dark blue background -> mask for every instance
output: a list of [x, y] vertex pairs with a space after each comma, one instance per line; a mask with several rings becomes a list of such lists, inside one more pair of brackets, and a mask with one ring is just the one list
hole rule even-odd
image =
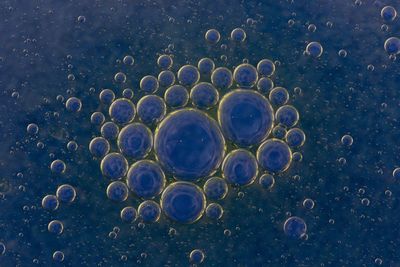
[[[195, 248], [203, 249], [206, 255], [204, 266], [373, 266], [377, 257], [383, 260], [383, 266], [400, 266], [399, 242], [399, 181], [394, 181], [390, 174], [399, 163], [398, 149], [399, 131], [399, 62], [391, 62], [383, 48], [384, 39], [399, 34], [399, 20], [389, 25], [389, 32], [381, 31], [380, 9], [389, 3], [400, 10], [398, 2], [363, 0], [360, 6], [351, 1], [300, 0], [286, 1], [114, 1], [39, 1], [1, 1], [0, 6], [0, 136], [0, 241], [6, 245], [7, 251], [0, 259], [0, 266], [53, 266], [52, 254], [56, 249], [65, 252], [65, 261], [58, 265], [75, 266], [164, 266], [187, 266], [189, 252]], [[90, 113], [99, 109], [97, 95], [101, 88], [111, 87], [120, 96], [123, 88], [113, 82], [114, 73], [124, 71], [128, 76], [128, 83], [139, 98], [138, 83], [142, 75], [158, 75], [157, 55], [173, 43], [175, 70], [184, 63], [196, 64], [199, 59], [206, 56], [215, 59], [218, 66], [224, 63], [218, 58], [223, 54], [227, 55], [229, 68], [248, 58], [253, 65], [264, 57], [280, 61], [274, 80], [275, 84], [288, 88], [293, 96], [293, 87], [302, 87], [302, 95], [293, 97], [291, 103], [298, 108], [301, 118], [300, 125], [308, 136], [303, 150], [304, 160], [276, 179], [276, 184], [272, 192], [264, 191], [256, 184], [241, 189], [245, 197], [237, 197], [238, 190], [234, 189], [223, 202], [225, 213], [219, 224], [203, 220], [193, 225], [173, 225], [163, 217], [159, 224], [148, 225], [143, 229], [121, 223], [119, 212], [125, 205], [113, 203], [106, 198], [105, 190], [107, 183], [87, 151], [88, 141], [99, 131], [89, 123]], [[46, 212], [39, 205], [43, 196], [52, 193], [63, 182], [77, 187], [78, 197], [73, 205], [63, 205], [55, 212]], [[282, 231], [283, 222], [291, 215], [303, 217], [308, 226], [308, 241], [294, 241], [287, 238]], [[61, 102], [56, 100], [57, 95], [81, 97], [84, 110], [77, 116], [68, 113]], [[208, 46], [203, 39], [208, 28], [218, 28], [229, 51]], [[320, 41], [324, 48], [323, 56], [316, 61], [302, 55], [308, 41]], [[242, 26], [249, 36], [243, 46], [232, 45], [228, 39], [231, 29]], [[48, 167], [53, 158], [61, 158], [68, 164], [65, 176], [52, 176]], [[63, 220], [66, 231], [58, 238], [47, 232], [47, 223], [53, 219]], [[28, 137], [25, 127], [32, 121], [40, 126], [38, 137]], [[349, 149], [340, 145], [340, 137], [349, 132], [354, 138], [354, 145]], [[80, 146], [76, 154], [66, 151], [66, 143], [74, 138]], [[135, 57], [135, 66], [125, 67], [120, 61], [127, 53]], [[314, 199], [316, 206], [310, 212], [300, 205], [306, 197]], [[121, 227], [117, 239], [108, 238], [108, 234], [116, 226]], [[314, 23], [318, 28], [313, 34], [307, 30], [308, 23]], [[339, 49], [347, 49], [346, 59], [338, 56]], [[170, 227], [176, 228], [177, 235], [171, 238], [168, 234]], [[362, 198], [370, 199], [370, 206], [361, 205]], [[46, 144], [44, 150], [36, 147], [38, 140]], [[256, 21], [253, 26], [245, 22], [249, 17]], [[131, 197], [128, 202], [137, 207], [138, 202]], [[77, 18], [82, 15], [87, 20], [80, 24]], [[74, 82], [67, 79], [69, 74], [76, 76]], [[374, 65], [374, 71], [367, 71], [368, 64]], [[346, 164], [339, 164], [340, 157], [346, 158]], [[223, 235], [226, 228], [232, 232], [230, 236]], [[122, 255], [127, 255], [127, 261], [120, 260]], [[294, 26], [287, 24], [290, 19], [294, 20]]]

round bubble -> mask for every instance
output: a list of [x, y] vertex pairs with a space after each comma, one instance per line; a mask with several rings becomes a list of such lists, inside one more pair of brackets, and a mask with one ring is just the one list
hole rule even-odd
[[79, 112], [81, 110], [82, 106], [81, 100], [75, 97], [70, 97], [66, 102], [66, 104], [65, 105], [67, 110], [73, 112]]
[[263, 77], [258, 81], [257, 86], [257, 90], [261, 93], [265, 94], [269, 92], [274, 86], [274, 82], [269, 78], [267, 77]]
[[71, 140], [73, 141], [69, 141], [67, 144], [67, 149], [70, 151], [76, 151], [78, 149], [78, 145], [75, 141]]
[[47, 226], [49, 232], [54, 234], [59, 235], [63, 233], [64, 227], [62, 222], [58, 220], [53, 220], [48, 224], [48, 228]]
[[216, 203], [212, 203], [208, 205], [205, 212], [207, 217], [214, 220], [217, 220], [221, 218], [223, 214], [223, 209], [221, 205]]
[[99, 96], [99, 100], [103, 103], [108, 105], [112, 103], [114, 101], [115, 97], [115, 93], [110, 89], [104, 89], [100, 92]]
[[233, 83], [233, 79], [232, 72], [228, 69], [224, 67], [219, 67], [212, 72], [211, 79], [212, 84], [217, 88], [222, 89], [227, 89], [231, 87]]
[[273, 137], [280, 139], [282, 139], [286, 136], [287, 132], [286, 128], [283, 126], [281, 125], [277, 125], [273, 128], [272, 133]]
[[391, 37], [387, 39], [384, 44], [384, 48], [388, 54], [393, 55], [395, 55], [399, 53], [400, 51], [400, 39], [396, 37]]
[[132, 56], [128, 55], [123, 58], [123, 62], [124, 64], [132, 66], [134, 63], [134, 58]]
[[307, 227], [305, 221], [298, 217], [294, 216], [289, 218], [285, 221], [283, 228], [285, 234], [289, 237], [299, 239], [305, 235], [307, 230]]
[[225, 179], [223, 179], [219, 177], [210, 177], [206, 182], [203, 187], [204, 192], [208, 199], [213, 200], [218, 200], [222, 199], [227, 195], [228, 191], [228, 186]]
[[150, 223], [155, 222], [159, 220], [161, 214], [161, 210], [159, 204], [158, 204], [154, 201], [150, 200], [146, 200], [139, 205], [138, 209], [138, 213], [143, 222]]
[[225, 137], [227, 138], [239, 146], [249, 146], [257, 144], [263, 141], [269, 134], [273, 126], [274, 115], [273, 114], [273, 110], [268, 100], [258, 92], [246, 90], [238, 89], [225, 95], [221, 100], [218, 111], [218, 119]]
[[131, 122], [134, 118], [136, 113], [136, 109], [134, 105], [129, 99], [121, 98], [116, 100], [111, 104], [111, 105], [109, 109], [109, 114], [111, 118], [115, 123], [122, 124], [126, 124]]
[[311, 56], [316, 58], [321, 56], [323, 52], [323, 48], [321, 44], [318, 42], [310, 42], [306, 47], [306, 53]]
[[274, 74], [275, 70], [275, 65], [271, 60], [267, 59], [262, 59], [257, 65], [257, 70], [261, 77], [262, 76], [271, 76]]
[[190, 97], [194, 106], [200, 109], [208, 109], [216, 105], [219, 99], [219, 94], [216, 88], [211, 84], [206, 82], [203, 82], [196, 85], [192, 88], [190, 93]]
[[198, 63], [198, 69], [201, 74], [205, 75], [209, 75], [213, 72], [215, 68], [215, 64], [214, 61], [209, 58], [202, 58]]
[[199, 187], [192, 183], [186, 182], [176, 182], [171, 184], [166, 188], [162, 194], [161, 199], [161, 206], [163, 211], [167, 217], [174, 221], [181, 223], [192, 223], [196, 221], [201, 217], [204, 212], [205, 207], [206, 203], [205, 195]]
[[127, 184], [130, 190], [137, 196], [143, 198], [151, 198], [155, 197], [161, 193], [164, 188], [166, 183], [166, 179], [164, 173], [159, 164], [153, 161], [149, 160], [143, 160], [135, 163], [131, 166], [128, 172], [127, 177]]
[[128, 188], [125, 183], [124, 183], [120, 181], [112, 181], [108, 186], [106, 192], [108, 198], [112, 200], [117, 202], [121, 202], [125, 201], [128, 197]]
[[270, 91], [269, 96], [270, 103], [276, 106], [281, 106], [287, 103], [289, 99], [289, 94], [287, 90], [285, 88], [281, 87], [276, 87]]
[[53, 256], [52, 256], [54, 261], [59, 262], [63, 262], [65, 257], [63, 252], [59, 251], [55, 251], [53, 254]]
[[174, 84], [175, 82], [175, 76], [173, 72], [168, 70], [163, 70], [158, 76], [158, 80], [160, 85], [164, 87], [168, 87]]
[[106, 122], [106, 123], [102, 125], [101, 130], [101, 135], [105, 138], [109, 140], [113, 140], [117, 138], [119, 133], [119, 129], [117, 125], [113, 122]]
[[105, 117], [103, 113], [99, 112], [94, 112], [91, 116], [91, 123], [95, 125], [100, 125], [104, 123], [105, 119]]
[[194, 264], [201, 264], [204, 260], [205, 256], [203, 251], [199, 249], [196, 249], [192, 251], [189, 256], [190, 262]]
[[140, 82], [140, 89], [144, 91], [145, 93], [149, 94], [154, 93], [158, 90], [159, 86], [159, 83], [156, 77], [149, 75], [147, 75], [142, 78]]
[[289, 128], [295, 126], [297, 123], [299, 119], [299, 114], [297, 110], [297, 109], [290, 105], [284, 105], [286, 106], [281, 106], [276, 112], [275, 116], [276, 120], [276, 122], [281, 124]]
[[133, 90], [129, 88], [125, 88], [127, 89], [124, 89], [122, 94], [124, 98], [131, 99], [133, 98], [134, 94]]
[[133, 123], [124, 127], [119, 134], [118, 139], [118, 146], [121, 153], [127, 157], [137, 160], [137, 159], [141, 159], [147, 156], [152, 149], [153, 141], [153, 136], [151, 130], [147, 127], [141, 123]]
[[294, 152], [292, 156], [292, 160], [296, 162], [301, 162], [303, 157], [301, 153], [299, 152]]
[[166, 105], [164, 101], [161, 97], [154, 95], [149, 95], [140, 99], [137, 105], [137, 112], [140, 119], [144, 124], [149, 125], [153, 125], [161, 121], [164, 117], [166, 113]]
[[6, 245], [5, 247], [4, 243], [0, 242], [0, 256], [5, 254], [6, 250]]
[[381, 17], [385, 20], [383, 21], [389, 22], [394, 21], [397, 15], [397, 12], [395, 8], [391, 6], [386, 6], [382, 8], [381, 13]]
[[249, 151], [242, 149], [238, 149], [229, 153], [225, 159], [222, 165], [222, 170], [223, 176], [228, 182], [228, 183], [241, 186], [246, 185], [253, 183], [258, 173], [258, 167], [256, 159]]
[[66, 165], [65, 164], [62, 160], [58, 159], [57, 159], [53, 161], [50, 166], [51, 171], [56, 174], [60, 174], [64, 173], [66, 169]]
[[282, 141], [278, 139], [269, 139], [262, 144], [261, 144], [257, 151], [257, 160], [261, 167], [269, 172], [275, 173], [282, 172], [288, 169], [290, 165], [292, 158], [292, 154], [290, 149], [288, 145]]
[[211, 118], [201, 111], [193, 109], [183, 109], [171, 113], [161, 122], [156, 131], [155, 136], [154, 148], [158, 160], [167, 172], [173, 175], [178, 179], [193, 181], [211, 175], [218, 168], [222, 161], [225, 151], [225, 140], [216, 122]]
[[233, 75], [234, 79], [238, 85], [242, 88], [249, 88], [253, 87], [256, 83], [258, 79], [258, 76], [257, 69], [253, 66], [249, 64], [241, 64], [235, 68]]
[[300, 147], [304, 145], [306, 139], [306, 135], [305, 134], [301, 129], [297, 128], [291, 128], [287, 133], [285, 137], [286, 143], [291, 147]]
[[60, 186], [59, 186], [56, 192], [57, 199], [61, 202], [70, 203], [74, 201], [76, 197], [76, 193], [75, 189], [71, 185], [65, 184]]
[[124, 156], [118, 153], [110, 153], [103, 158], [101, 162], [101, 171], [103, 175], [109, 178], [114, 180], [119, 179], [125, 175], [127, 171], [128, 167], [128, 163]]
[[183, 65], [179, 70], [177, 76], [179, 83], [183, 85], [184, 86], [192, 86], [198, 82], [200, 77], [200, 74], [198, 70], [195, 66], [191, 65]]
[[215, 29], [209, 29], [205, 34], [205, 40], [209, 43], [211, 44], [215, 44], [219, 42], [220, 38], [220, 33]]
[[37, 124], [33, 123], [31, 123], [27, 126], [27, 130], [26, 128], [28, 134], [33, 135], [37, 134], [39, 130], [39, 126], [38, 128]]
[[46, 195], [42, 200], [41, 204], [44, 209], [51, 210], [53, 211], [57, 209], [59, 205], [59, 202], [56, 196], [54, 195]]
[[231, 39], [236, 42], [244, 42], [246, 38], [246, 32], [241, 28], [237, 28], [233, 30], [232, 29], [231, 35]]
[[189, 98], [189, 94], [186, 88], [180, 85], [173, 85], [167, 89], [164, 95], [164, 97], [166, 104], [172, 108], [180, 108], [186, 106], [188, 102]]
[[124, 208], [123, 208], [120, 213], [121, 220], [125, 222], [131, 223], [135, 221], [136, 221], [137, 217], [138, 216], [137, 211], [134, 207], [129, 206]]
[[310, 210], [314, 208], [315, 204], [313, 200], [308, 198], [304, 200], [303, 203], [303, 207], [307, 208], [305, 209], [310, 209]]
[[345, 134], [347, 135], [343, 135], [341, 139], [341, 143], [345, 146], [351, 146], [353, 143], [353, 139], [351, 135]]
[[115, 82], [120, 83], [125, 83], [126, 81], [126, 76], [123, 72], [119, 72], [115, 74], [114, 78]]
[[162, 69], [166, 70], [171, 68], [173, 64], [173, 59], [168, 55], [162, 55], [158, 57], [157, 62], [158, 66]]
[[392, 173], [393, 178], [397, 179], [395, 180], [400, 180], [400, 168], [395, 168]]
[[110, 145], [108, 141], [105, 138], [101, 137], [97, 137], [93, 139], [92, 139], [89, 145], [89, 150], [92, 155], [97, 158], [102, 158], [108, 153], [110, 149]]
[[259, 184], [262, 186], [267, 189], [271, 189], [274, 185], [275, 184], [275, 180], [273, 176], [270, 174], [263, 174], [259, 179]]

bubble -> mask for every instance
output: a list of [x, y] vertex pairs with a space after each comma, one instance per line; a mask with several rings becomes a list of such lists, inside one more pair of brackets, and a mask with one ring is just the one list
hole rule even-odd
[[157, 62], [158, 66], [162, 69], [166, 70], [171, 68], [173, 64], [173, 59], [168, 55], [162, 55], [158, 57]]
[[305, 221], [298, 217], [294, 216], [289, 218], [285, 221], [283, 228], [285, 234], [289, 237], [299, 239], [305, 235], [307, 230], [307, 227]]
[[56, 174], [60, 174], [64, 173], [66, 169], [66, 165], [65, 164], [62, 160], [58, 159], [56, 159], [51, 163], [50, 168], [51, 171]]
[[222, 170], [223, 176], [227, 181], [229, 183], [241, 186], [246, 185], [253, 183], [258, 173], [258, 167], [256, 159], [249, 151], [242, 149], [238, 149], [229, 153], [224, 160], [222, 166]]
[[126, 124], [131, 122], [134, 118], [136, 113], [136, 109], [134, 105], [129, 99], [121, 98], [116, 100], [111, 104], [111, 105], [109, 109], [109, 114], [111, 118], [115, 123], [120, 124]]
[[297, 109], [290, 105], [286, 105], [281, 107], [276, 111], [275, 118], [277, 122], [289, 128], [295, 126], [297, 123], [299, 119], [299, 114], [297, 110]]
[[374, 263], [378, 265], [382, 265], [383, 262], [382, 259], [378, 258], [377, 257], [374, 261]]
[[287, 133], [285, 137], [286, 143], [291, 147], [300, 147], [304, 145], [306, 138], [305, 134], [301, 129], [297, 128], [291, 128]]
[[134, 63], [135, 62], [133, 57], [129, 55], [125, 56], [123, 59], [123, 63], [126, 65], [132, 66]]
[[274, 82], [269, 78], [267, 77], [263, 77], [258, 81], [257, 85], [257, 89], [260, 93], [265, 94], [269, 92], [274, 86]]
[[114, 101], [115, 97], [115, 96], [114, 92], [110, 89], [104, 89], [100, 92], [99, 96], [99, 100], [103, 103], [108, 105], [112, 103]]
[[121, 220], [128, 223], [132, 223], [136, 221], [137, 217], [138, 216], [137, 211], [134, 207], [128, 206], [124, 208], [123, 208], [120, 213]]
[[272, 133], [273, 137], [280, 139], [282, 139], [286, 136], [287, 132], [286, 128], [281, 125], [277, 125], [273, 128]]
[[58, 235], [62, 234], [64, 229], [63, 223], [61, 221], [57, 220], [54, 220], [49, 223], [47, 229], [48, 227], [48, 232]]
[[70, 97], [66, 102], [66, 104], [65, 105], [67, 110], [71, 112], [79, 112], [81, 109], [82, 105], [81, 100], [75, 97]]
[[221, 163], [225, 152], [225, 141], [217, 123], [203, 112], [195, 109], [183, 109], [171, 113], [159, 124], [156, 130], [154, 147], [156, 154], [158, 160], [163, 167], [165, 171], [173, 175], [178, 179], [193, 181], [206, 176], [212, 175]]
[[308, 31], [313, 32], [315, 32], [317, 28], [315, 24], [310, 24], [308, 27]]
[[230, 70], [224, 67], [221, 67], [217, 68], [212, 72], [211, 79], [212, 84], [217, 88], [222, 90], [227, 89], [231, 87], [233, 83], [233, 79], [232, 74]]
[[140, 82], [140, 89], [146, 93], [149, 94], [155, 93], [158, 89], [159, 87], [159, 83], [156, 77], [149, 75], [147, 75], [142, 78]]
[[361, 201], [362, 205], [367, 206], [371, 205], [370, 204], [370, 200], [367, 198], [363, 198]]
[[307, 55], [309, 55], [313, 57], [317, 58], [321, 56], [323, 52], [323, 48], [321, 44], [318, 42], [310, 42], [306, 47], [306, 51]]
[[54, 195], [46, 195], [42, 200], [42, 202], [41, 203], [43, 208], [47, 210], [51, 210], [53, 211], [57, 209], [59, 205], [59, 203], [57, 197]]
[[5, 247], [4, 243], [0, 242], [0, 256], [4, 255], [6, 251], [6, 245]]
[[261, 144], [257, 151], [257, 159], [262, 168], [269, 172], [275, 173], [282, 172], [288, 169], [290, 165], [292, 158], [292, 154], [290, 149], [287, 144], [282, 141], [278, 139], [269, 139], [262, 144]]
[[77, 20], [78, 20], [79, 23], [84, 23], [86, 20], [85, 16], [78, 16]]
[[209, 29], [205, 34], [205, 40], [209, 43], [211, 44], [215, 44], [219, 42], [220, 38], [220, 33], [215, 29]]
[[115, 74], [114, 78], [115, 82], [120, 83], [125, 83], [126, 81], [126, 76], [123, 72], [119, 72]]
[[180, 85], [173, 85], [167, 89], [164, 95], [164, 97], [166, 104], [172, 108], [178, 108], [186, 106], [188, 102], [189, 98], [189, 94], [186, 88]]
[[395, 180], [400, 180], [400, 168], [395, 168], [392, 173], [393, 178], [397, 179]]
[[149, 125], [153, 125], [161, 121], [164, 117], [166, 113], [166, 105], [164, 101], [161, 97], [154, 95], [148, 95], [140, 99], [137, 105], [137, 112], [140, 119], [144, 124]]
[[303, 158], [302, 154], [299, 152], [294, 152], [292, 156], [292, 160], [296, 162], [301, 162]]
[[236, 42], [244, 42], [246, 38], [246, 32], [241, 28], [237, 28], [233, 30], [232, 29], [231, 35], [231, 39]]
[[180, 84], [184, 86], [192, 86], [198, 82], [200, 78], [200, 74], [198, 70], [195, 66], [191, 65], [183, 65], [179, 70], [177, 74], [177, 77]]
[[341, 137], [341, 142], [343, 145], [348, 147], [352, 145], [353, 143], [353, 139], [351, 135], [345, 134], [347, 135], [343, 135], [342, 139]]
[[241, 64], [235, 68], [233, 75], [234, 79], [240, 88], [249, 88], [253, 87], [256, 83], [258, 79], [258, 76], [257, 69], [253, 66], [249, 64]]
[[219, 94], [216, 88], [211, 84], [206, 82], [203, 82], [196, 85], [192, 88], [190, 93], [190, 97], [194, 106], [200, 109], [208, 109], [216, 105], [219, 99]]
[[228, 192], [228, 186], [225, 180], [219, 177], [210, 177], [206, 182], [203, 187], [204, 192], [208, 199], [213, 200], [219, 200], [225, 198]]
[[289, 94], [287, 90], [285, 88], [281, 87], [276, 87], [270, 91], [269, 96], [270, 103], [276, 106], [280, 106], [285, 104], [288, 102], [289, 98]]
[[315, 204], [313, 200], [308, 198], [307, 198], [303, 201], [302, 205], [303, 203], [303, 207], [310, 210], [314, 208]]
[[108, 141], [105, 138], [101, 137], [97, 137], [93, 139], [92, 139], [90, 143], [89, 144], [89, 150], [92, 155], [93, 156], [97, 158], [102, 158], [106, 155], [107, 155], [110, 150], [110, 145]]
[[263, 174], [259, 179], [259, 184], [265, 188], [266, 189], [270, 189], [274, 186], [275, 182], [275, 181], [274, 177], [270, 174]]
[[251, 146], [259, 143], [266, 139], [271, 131], [273, 124], [273, 110], [268, 100], [258, 92], [246, 90], [237, 89], [225, 95], [221, 100], [218, 111], [218, 120], [225, 137], [227, 138], [239, 146]]
[[391, 6], [386, 6], [382, 8], [381, 13], [381, 17], [382, 17], [384, 21], [389, 22], [394, 21], [397, 15], [397, 12], [395, 8]]
[[149, 154], [152, 148], [153, 142], [153, 137], [152, 133], [149, 128], [141, 123], [133, 123], [124, 127], [119, 134], [118, 139], [118, 145], [119, 149], [122, 154], [135, 160], [144, 158]]
[[218, 220], [222, 217], [223, 213], [223, 209], [221, 205], [216, 203], [212, 203], [208, 205], [205, 212], [207, 217], [214, 220]]
[[344, 58], [347, 57], [347, 51], [343, 49], [339, 50], [338, 54], [339, 56]]
[[54, 261], [58, 262], [62, 262], [64, 261], [64, 257], [65, 257], [63, 252], [59, 251], [55, 251], [53, 254], [53, 256], [52, 256]]
[[199, 187], [192, 183], [186, 182], [174, 182], [167, 187], [162, 194], [160, 202], [163, 211], [167, 217], [174, 221], [181, 223], [192, 223], [196, 221], [201, 217], [204, 212], [206, 201], [204, 194]]
[[128, 188], [126, 184], [120, 181], [112, 181], [108, 186], [106, 192], [109, 199], [117, 202], [121, 202], [125, 201], [128, 197]]
[[101, 128], [101, 135], [105, 138], [109, 140], [112, 140], [117, 138], [119, 133], [119, 129], [117, 125], [113, 122], [106, 122]]
[[160, 73], [158, 76], [158, 80], [160, 85], [164, 87], [168, 87], [174, 84], [175, 82], [175, 76], [173, 72], [168, 70], [165, 70], [161, 72]]
[[57, 199], [61, 202], [70, 203], [74, 201], [76, 197], [76, 193], [75, 188], [70, 185], [66, 184], [62, 184], [64, 185], [59, 186], [56, 192]]
[[267, 59], [262, 59], [257, 65], [257, 70], [260, 76], [264, 76], [264, 77], [268, 76], [272, 76], [274, 74], [275, 70], [275, 65], [271, 60]]
[[70, 81], [74, 81], [75, 80], [75, 76], [73, 74], [69, 74], [67, 77], [68, 80]]
[[122, 94], [124, 98], [131, 99], [133, 98], [134, 94], [133, 90], [128, 88], [127, 88], [125, 89], [124, 89]]
[[147, 199], [156, 197], [161, 193], [164, 188], [166, 183], [166, 179], [164, 173], [159, 164], [151, 160], [142, 160], [133, 164], [130, 168], [127, 175], [127, 184], [129, 188], [136, 196]]
[[78, 145], [75, 141], [71, 140], [73, 141], [69, 141], [67, 144], [67, 149], [70, 151], [76, 151], [78, 149]]
[[211, 75], [215, 68], [215, 63], [209, 58], [202, 58], [198, 63], [198, 69], [201, 74], [206, 75]]
[[159, 205], [154, 201], [150, 200], [146, 200], [139, 205], [138, 209], [138, 213], [143, 222], [147, 223], [151, 223], [155, 222], [159, 220], [161, 214], [161, 210]]
[[95, 125], [100, 125], [104, 123], [105, 119], [105, 117], [103, 113], [99, 112], [94, 112], [91, 116], [91, 123]]
[[106, 155], [101, 162], [101, 171], [103, 175], [113, 180], [115, 180], [119, 179], [125, 175], [127, 171], [128, 167], [128, 163], [126, 159], [121, 154], [117, 153], [111, 153], [107, 155]]
[[36, 135], [38, 133], [39, 129], [40, 128], [36, 125], [38, 124], [32, 123], [28, 124], [28, 125], [26, 129], [28, 134], [32, 135]]

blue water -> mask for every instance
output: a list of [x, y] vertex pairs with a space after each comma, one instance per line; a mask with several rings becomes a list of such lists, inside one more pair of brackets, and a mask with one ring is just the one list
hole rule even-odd
[[[366, 0], [348, 1], [301, 0], [235, 1], [48, 1], [1, 1], [0, 6], [0, 86], [1, 90], [0, 109], [0, 240], [6, 247], [5, 254], [0, 256], [0, 266], [189, 266], [189, 253], [200, 248], [206, 256], [201, 266], [376, 266], [400, 266], [399, 183], [392, 176], [392, 171], [400, 165], [399, 150], [399, 62], [390, 60], [382, 45], [388, 37], [399, 36], [400, 23], [398, 18], [383, 32], [380, 11], [387, 4], [400, 10], [399, 2]], [[275, 184], [271, 190], [264, 190], [257, 182], [246, 187], [231, 188], [226, 198], [219, 202], [225, 211], [219, 222], [203, 219], [193, 224], [174, 223], [162, 216], [158, 223], [141, 225], [122, 223], [119, 212], [128, 204], [137, 207], [141, 201], [131, 196], [126, 203], [116, 203], [108, 199], [105, 190], [110, 182], [101, 175], [98, 161], [94, 160], [88, 150], [89, 141], [100, 134], [98, 128], [90, 124], [90, 116], [95, 110], [107, 114], [107, 109], [99, 105], [98, 96], [102, 88], [112, 88], [119, 97], [125, 87], [114, 81], [114, 75], [121, 70], [127, 77], [127, 85], [133, 89], [135, 103], [145, 94], [139, 90], [139, 80], [146, 75], [158, 76], [157, 58], [168, 46], [174, 60], [174, 73], [184, 64], [196, 64], [203, 57], [213, 58], [217, 66], [232, 68], [246, 59], [255, 66], [263, 57], [278, 61], [273, 79], [275, 85], [288, 88], [292, 104], [300, 113], [300, 126], [306, 134], [306, 143], [300, 150], [303, 155], [302, 162], [294, 164], [284, 173], [275, 177]], [[42, 197], [55, 193], [58, 186], [65, 183], [73, 185], [78, 193], [72, 204], [62, 204], [54, 213], [41, 208]], [[307, 238], [295, 239], [288, 237], [283, 230], [285, 219], [296, 215], [307, 223]], [[302, 54], [310, 41], [319, 41], [325, 50], [320, 58], [314, 59]], [[81, 112], [74, 114], [65, 109], [64, 103], [71, 95], [80, 98], [83, 104]], [[243, 44], [233, 44], [228, 38], [232, 29], [242, 27], [248, 36]], [[209, 46], [204, 39], [205, 31], [215, 27], [222, 35], [217, 46]], [[68, 166], [64, 175], [50, 173], [50, 162], [60, 157]], [[47, 224], [54, 219], [64, 222], [64, 232], [59, 237], [47, 232]], [[25, 129], [30, 122], [39, 125], [39, 134], [31, 137]], [[344, 134], [350, 134], [355, 141], [351, 147], [344, 147], [340, 141]], [[66, 144], [73, 139], [79, 144], [77, 152], [68, 152]], [[53, 260], [53, 253], [58, 250], [64, 252], [65, 258], [60, 264]], [[122, 63], [125, 55], [132, 55], [135, 61], [133, 67]], [[313, 199], [315, 206], [311, 211], [301, 204], [307, 198]], [[316, 26], [315, 33], [307, 30], [309, 23]], [[345, 58], [338, 55], [340, 49], [348, 51]], [[57, 100], [57, 95], [63, 95], [64, 102]], [[220, 44], [227, 44], [228, 50], [221, 49]], [[228, 61], [220, 60], [224, 54]]]

